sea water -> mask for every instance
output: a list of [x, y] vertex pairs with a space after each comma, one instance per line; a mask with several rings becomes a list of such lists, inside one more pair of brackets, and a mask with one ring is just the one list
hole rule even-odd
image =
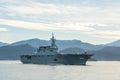
[[0, 61], [0, 80], [120, 80], [120, 62], [118, 61], [88, 61], [86, 66], [76, 65], [43, 65], [27, 64], [23, 64], [19, 61]]

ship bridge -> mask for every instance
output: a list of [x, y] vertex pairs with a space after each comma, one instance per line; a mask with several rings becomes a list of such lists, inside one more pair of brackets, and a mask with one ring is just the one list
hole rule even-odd
[[58, 48], [55, 42], [57, 40], [54, 38], [54, 34], [52, 32], [51, 45], [49, 46], [40, 46], [37, 51], [37, 54], [48, 55], [53, 55], [57, 53], [58, 53]]

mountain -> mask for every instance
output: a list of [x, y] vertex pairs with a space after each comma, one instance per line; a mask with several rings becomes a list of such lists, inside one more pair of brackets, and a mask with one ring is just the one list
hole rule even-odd
[[25, 54], [32, 54], [37, 50], [31, 46], [27, 44], [23, 44], [25, 45], [15, 46], [6, 46], [0, 47], [0, 60], [15, 60], [20, 58], [20, 55]]
[[120, 46], [120, 40], [119, 40], [106, 44], [108, 46], [117, 46], [115, 47]]
[[75, 47], [77, 48], [68, 48], [60, 51], [61, 53], [68, 54], [83, 54], [85, 51], [83, 49], [79, 48]]
[[[89, 43], [85, 43], [79, 40], [57, 40], [56, 43], [60, 50], [67, 49], [65, 48], [77, 47], [81, 48], [85, 50], [98, 50], [103, 48], [105, 46], [101, 45], [94, 45]], [[11, 44], [13, 46], [17, 46], [25, 44], [28, 44], [36, 48], [40, 47], [38, 46], [50, 45], [51, 43], [51, 41], [36, 39], [28, 39], [30, 40], [25, 40], [16, 42]]]
[[49, 42], [45, 40], [41, 40], [36, 38], [34, 39], [32, 39], [20, 41], [10, 44], [13, 46], [17, 46], [26, 44], [30, 44], [29, 45], [34, 47], [37, 48], [40, 46], [48, 45]]
[[0, 47], [8, 45], [7, 43], [0, 42]]
[[[71, 54], [77, 54], [75, 53], [79, 54], [79, 53], [81, 54], [85, 52], [85, 49], [89, 55], [89, 53], [90, 53], [94, 54], [93, 58], [96, 60], [102, 60], [115, 61], [113, 60], [118, 61], [120, 61], [120, 40], [104, 45], [95, 45], [88, 43], [83, 42], [79, 40], [57, 40], [56, 43], [59, 48], [60, 52], [63, 53], [68, 54], [66, 53]], [[32, 39], [20, 41], [13, 43], [9, 45], [5, 43], [0, 43], [1, 47], [0, 48], [0, 59], [9, 60], [14, 60], [19, 59], [19, 56], [23, 54], [34, 54], [34, 53], [39, 46], [44, 46], [48, 45], [47, 46], [51, 44], [51, 41], [47, 40], [42, 40], [35, 38], [37, 39]]]
[[63, 49], [74, 47], [72, 48], [76, 47], [86, 50], [98, 50], [103, 48], [105, 46], [101, 45], [95, 45], [88, 43], [83, 42], [79, 40], [57, 40], [57, 44], [59, 48], [60, 46], [60, 50], [64, 50]]
[[98, 60], [102, 60], [115, 61], [120, 61], [120, 47], [113, 47], [107, 46], [109, 47], [104, 47], [103, 49], [96, 51], [89, 51], [89, 53], [91, 53], [95, 54], [93, 57]]

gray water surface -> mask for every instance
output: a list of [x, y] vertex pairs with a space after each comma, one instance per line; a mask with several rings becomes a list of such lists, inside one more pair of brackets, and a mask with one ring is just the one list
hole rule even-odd
[[0, 61], [0, 80], [120, 80], [120, 62], [114, 61], [98, 61], [94, 62], [94, 61], [87, 62], [87, 66], [73, 65], [69, 66], [71, 65], [43, 65], [27, 64], [22, 64], [21, 62], [17, 61]]

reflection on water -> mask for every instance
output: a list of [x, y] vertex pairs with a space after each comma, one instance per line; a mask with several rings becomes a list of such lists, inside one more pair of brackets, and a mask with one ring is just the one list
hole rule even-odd
[[0, 80], [120, 80], [120, 62], [115, 61], [111, 61], [105, 62], [106, 61], [87, 62], [87, 66], [73, 65], [43, 65], [27, 64], [22, 64], [21, 62], [17, 61], [0, 61]]

